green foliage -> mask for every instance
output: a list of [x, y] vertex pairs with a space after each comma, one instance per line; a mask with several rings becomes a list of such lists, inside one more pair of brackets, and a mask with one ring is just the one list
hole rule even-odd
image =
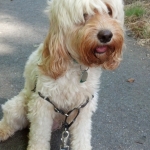
[[128, 7], [125, 11], [125, 15], [128, 17], [132, 16], [141, 17], [146, 13], [146, 10], [142, 7], [139, 5], [133, 5], [135, 6]]

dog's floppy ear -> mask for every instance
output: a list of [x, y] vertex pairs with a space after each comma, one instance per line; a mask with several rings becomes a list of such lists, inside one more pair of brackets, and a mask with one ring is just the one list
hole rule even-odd
[[41, 63], [40, 67], [45, 74], [53, 78], [54, 79], [56, 79], [62, 75], [66, 70], [68, 65], [69, 58], [67, 52], [64, 47], [63, 43], [64, 42], [60, 40], [61, 38], [56, 34], [50, 33], [50, 31], [44, 43], [42, 55], [42, 65]]

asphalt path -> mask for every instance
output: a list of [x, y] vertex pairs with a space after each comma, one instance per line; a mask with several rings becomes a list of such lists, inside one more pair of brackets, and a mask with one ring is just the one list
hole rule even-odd
[[[101, 89], [99, 93], [99, 101], [98, 108], [93, 117], [92, 142], [93, 150], [150, 150], [150, 51], [144, 47], [141, 47], [137, 45], [135, 40], [130, 37], [126, 37], [126, 48], [124, 51], [123, 61], [118, 69], [114, 71], [104, 71], [101, 80]], [[22, 76], [25, 64], [28, 57], [44, 39], [48, 30], [49, 24], [48, 18], [43, 11], [46, 7], [46, 0], [44, 1], [37, 0], [32, 2], [29, 0], [24, 1], [16, 0], [11, 1], [7, 0], [3, 1], [1, 0], [0, 3], [0, 104], [2, 104], [9, 99], [17, 94], [23, 88], [24, 80]], [[18, 132], [6, 141], [0, 143], [0, 150], [26, 150], [28, 139], [28, 128]], [[51, 150], [59, 150], [61, 132], [59, 130], [53, 133], [51, 144], [52, 146]], [[0, 118], [2, 118], [2, 111], [0, 107]]]

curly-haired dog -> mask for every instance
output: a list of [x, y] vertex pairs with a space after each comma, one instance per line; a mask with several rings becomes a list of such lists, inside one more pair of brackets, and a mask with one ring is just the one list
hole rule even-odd
[[[124, 33], [123, 29], [124, 19], [123, 3], [122, 0], [52, 0], [49, 2], [48, 13], [50, 20], [50, 28], [47, 36], [43, 44], [42, 43], [35, 52], [34, 51], [27, 62], [24, 73], [25, 81], [24, 89], [16, 96], [7, 102], [2, 106], [4, 115], [0, 123], [0, 140], [3, 141], [14, 134], [18, 130], [20, 130], [30, 125], [28, 150], [49, 150], [50, 146], [49, 142], [50, 140], [52, 128], [57, 128], [61, 122], [64, 122], [65, 116], [69, 116], [66, 121], [67, 125], [71, 122], [73, 123], [68, 127], [71, 135], [71, 146], [72, 150], [91, 150], [91, 117], [96, 108], [98, 97], [97, 95], [99, 87], [101, 71], [101, 68], [112, 70], [116, 68], [120, 63], [124, 41]], [[74, 110], [71, 114], [67, 114], [70, 110]], [[46, 100], [50, 102], [49, 104]]]

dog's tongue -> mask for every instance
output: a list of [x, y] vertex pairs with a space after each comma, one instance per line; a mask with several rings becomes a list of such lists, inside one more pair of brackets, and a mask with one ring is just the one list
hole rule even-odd
[[99, 53], [103, 53], [107, 51], [107, 46], [100, 46], [96, 48], [96, 52]]

